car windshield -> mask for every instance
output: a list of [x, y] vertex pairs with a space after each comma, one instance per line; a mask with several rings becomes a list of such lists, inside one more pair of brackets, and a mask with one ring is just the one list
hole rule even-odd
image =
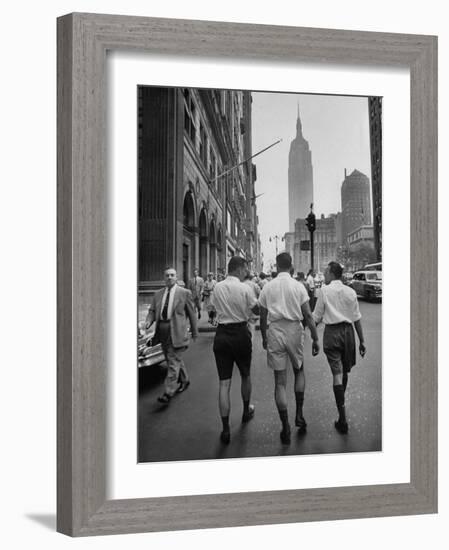
[[371, 273], [367, 273], [366, 275], [366, 279], [369, 280], [377, 280], [381, 281], [382, 279], [382, 273], [380, 272], [375, 272]]

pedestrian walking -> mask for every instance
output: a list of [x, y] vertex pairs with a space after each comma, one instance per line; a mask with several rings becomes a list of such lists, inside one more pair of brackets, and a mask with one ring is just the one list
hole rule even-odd
[[189, 319], [193, 341], [197, 339], [197, 325], [191, 292], [177, 284], [177, 274], [175, 269], [170, 267], [164, 271], [165, 287], [154, 294], [151, 301], [146, 319], [146, 329], [149, 330], [152, 324], [156, 321], [156, 329], [155, 338], [160, 341], [168, 368], [164, 384], [165, 391], [157, 400], [162, 403], [168, 404], [175, 393], [180, 393], [187, 389], [190, 384], [189, 377], [181, 354], [187, 349], [189, 342], [187, 331], [187, 318]]
[[323, 349], [328, 361], [333, 377], [333, 390], [339, 415], [338, 419], [334, 424], [337, 431], [343, 434], [348, 433], [348, 425], [345, 407], [345, 393], [348, 382], [348, 376], [352, 368], [356, 363], [356, 354], [354, 326], [359, 340], [359, 352], [362, 358], [366, 352], [359, 307], [356, 293], [353, 289], [343, 284], [342, 280], [343, 270], [340, 264], [333, 261], [328, 264], [325, 273], [325, 283], [319, 293], [315, 310], [313, 314], [316, 323], [323, 321], [325, 325], [323, 340]]
[[311, 311], [313, 311], [315, 306], [316, 299], [315, 294], [315, 273], [313, 269], [309, 269], [306, 280], [309, 296], [309, 302]]
[[204, 283], [202, 295], [203, 297], [204, 307], [208, 313], [208, 318], [209, 316], [208, 322], [213, 325], [215, 325], [215, 319], [216, 313], [215, 308], [211, 302], [212, 293], [213, 293], [215, 286], [217, 282], [213, 277], [213, 273], [209, 272], [206, 280]]
[[265, 285], [268, 281], [267, 276], [264, 272], [260, 272], [259, 275], [259, 279], [258, 283], [261, 290], [262, 290]]
[[202, 295], [204, 284], [204, 279], [199, 276], [199, 271], [195, 268], [193, 272], [193, 277], [189, 280], [188, 284], [188, 288], [191, 292], [195, 308], [197, 312], [198, 316], [198, 320], [201, 319], [201, 303]]
[[248, 321], [252, 313], [258, 313], [257, 301], [249, 286], [243, 283], [248, 270], [246, 259], [235, 256], [230, 259], [228, 266], [228, 275], [225, 280], [216, 284], [211, 300], [216, 309], [218, 323], [213, 348], [219, 379], [219, 408], [222, 424], [221, 441], [225, 444], [230, 443], [230, 427], [229, 423], [230, 405], [230, 395], [233, 367], [235, 362], [239, 370], [241, 377], [241, 395], [243, 403], [242, 423], [246, 423], [253, 418], [255, 410], [254, 405], [250, 403], [251, 395], [251, 382], [250, 371], [252, 351], [252, 344], [251, 333], [248, 327]]
[[[296, 406], [295, 424], [300, 432], [305, 433], [307, 426], [303, 413], [305, 384], [304, 361], [304, 331], [302, 323], [304, 319], [311, 332], [312, 338], [312, 354], [317, 355], [319, 351], [318, 336], [309, 305], [309, 298], [304, 286], [293, 278], [290, 273], [292, 262], [291, 254], [281, 253], [276, 257], [277, 271], [277, 277], [265, 285], [261, 292], [259, 299], [260, 309], [260, 324], [263, 346], [267, 351], [267, 359], [268, 365], [274, 372], [275, 394], [275, 401], [282, 425], [280, 437], [283, 444], [289, 444], [291, 439], [291, 430], [288, 417], [287, 392], [287, 367], [290, 362], [294, 373], [294, 387]], [[267, 330], [267, 320], [270, 326]]]

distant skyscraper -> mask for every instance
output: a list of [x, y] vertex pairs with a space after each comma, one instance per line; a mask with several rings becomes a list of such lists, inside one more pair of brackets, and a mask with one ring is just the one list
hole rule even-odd
[[302, 125], [299, 113], [299, 104], [298, 109], [296, 128], [296, 137], [291, 143], [289, 155], [288, 183], [289, 185], [289, 231], [294, 233], [295, 227], [295, 220], [299, 218], [306, 218], [310, 210], [310, 206], [313, 201], [313, 171], [311, 157], [311, 153], [308, 142], [304, 138], [302, 132]]
[[357, 170], [355, 170], [348, 176], [345, 169], [345, 178], [342, 184], [341, 189], [342, 223], [342, 236], [345, 243], [349, 233], [355, 229], [363, 225], [371, 225], [371, 207], [369, 177]]

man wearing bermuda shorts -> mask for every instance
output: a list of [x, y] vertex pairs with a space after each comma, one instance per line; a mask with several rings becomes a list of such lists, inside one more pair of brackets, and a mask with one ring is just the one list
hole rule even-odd
[[[307, 425], [303, 415], [303, 409], [305, 382], [303, 354], [304, 336], [304, 330], [301, 321], [304, 319], [311, 332], [312, 338], [312, 354], [317, 355], [319, 351], [318, 337], [315, 324], [310, 310], [308, 294], [304, 286], [290, 275], [292, 264], [292, 259], [289, 253], [281, 253], [276, 257], [277, 271], [277, 277], [265, 285], [261, 292], [259, 299], [260, 309], [260, 325], [263, 342], [263, 346], [267, 351], [268, 366], [274, 371], [275, 387], [275, 400], [282, 425], [280, 437], [283, 444], [289, 444], [291, 439], [291, 431], [288, 416], [286, 389], [287, 373], [286, 369], [289, 361], [293, 368], [295, 381], [294, 386], [296, 405], [295, 424], [302, 433], [306, 431]], [[270, 326], [267, 331], [267, 319]]]
[[325, 325], [323, 340], [323, 349], [326, 355], [333, 377], [333, 390], [339, 415], [338, 420], [334, 422], [335, 427], [338, 432], [344, 434], [348, 433], [348, 426], [345, 407], [345, 393], [348, 381], [348, 376], [351, 369], [356, 363], [356, 348], [354, 332], [354, 326], [359, 339], [359, 353], [363, 359], [366, 352], [357, 295], [353, 289], [343, 284], [342, 279], [343, 270], [340, 264], [336, 262], [330, 262], [325, 271], [325, 285], [321, 288], [313, 315], [316, 324], [323, 321]]
[[254, 416], [255, 407], [250, 402], [252, 387], [250, 373], [252, 350], [252, 336], [248, 326], [249, 317], [253, 314], [258, 314], [258, 306], [256, 297], [248, 285], [243, 283], [248, 271], [247, 261], [243, 258], [235, 256], [230, 259], [228, 266], [228, 275], [225, 280], [217, 283], [211, 298], [211, 304], [216, 308], [218, 323], [213, 348], [219, 379], [219, 409], [222, 422], [222, 430], [220, 437], [223, 444], [230, 444], [230, 426], [229, 422], [230, 408], [230, 393], [233, 367], [235, 363], [241, 375], [241, 395], [243, 403], [242, 423], [248, 423]]

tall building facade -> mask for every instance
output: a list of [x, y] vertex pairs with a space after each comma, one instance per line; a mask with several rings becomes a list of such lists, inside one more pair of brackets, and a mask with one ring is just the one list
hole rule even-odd
[[373, 217], [374, 245], [377, 262], [382, 260], [382, 97], [368, 97], [370, 137], [371, 161], [372, 194], [373, 198]]
[[186, 282], [196, 266], [204, 278], [208, 272], [224, 272], [230, 255], [244, 256], [255, 270], [260, 266], [260, 242], [257, 226], [258, 221], [254, 198], [255, 167], [250, 161], [242, 162], [251, 156], [251, 93], [245, 91], [169, 88], [143, 86], [138, 88], [139, 147], [138, 152], [139, 224], [139, 287], [141, 291], [151, 291], [161, 286], [163, 271], [166, 265], [173, 265], [178, 273], [178, 277]]
[[289, 204], [289, 232], [295, 232], [295, 221], [299, 218], [306, 218], [310, 210], [310, 206], [313, 201], [313, 171], [311, 153], [308, 143], [304, 137], [302, 131], [302, 124], [298, 108], [296, 127], [296, 136], [290, 144], [288, 174]]
[[[318, 272], [323, 272], [330, 261], [336, 261], [338, 241], [338, 233], [339, 213], [327, 216], [322, 215], [316, 221], [316, 229], [314, 233], [314, 269]], [[305, 273], [311, 268], [311, 253], [308, 247], [310, 242], [310, 234], [306, 225], [306, 219], [300, 218], [295, 221], [295, 231], [286, 233], [284, 237], [286, 250], [292, 256], [295, 272], [301, 271]]]
[[348, 234], [358, 227], [371, 224], [371, 207], [369, 177], [357, 170], [348, 175], [345, 169], [345, 178], [341, 187], [342, 226], [342, 236], [345, 243], [347, 242]]

